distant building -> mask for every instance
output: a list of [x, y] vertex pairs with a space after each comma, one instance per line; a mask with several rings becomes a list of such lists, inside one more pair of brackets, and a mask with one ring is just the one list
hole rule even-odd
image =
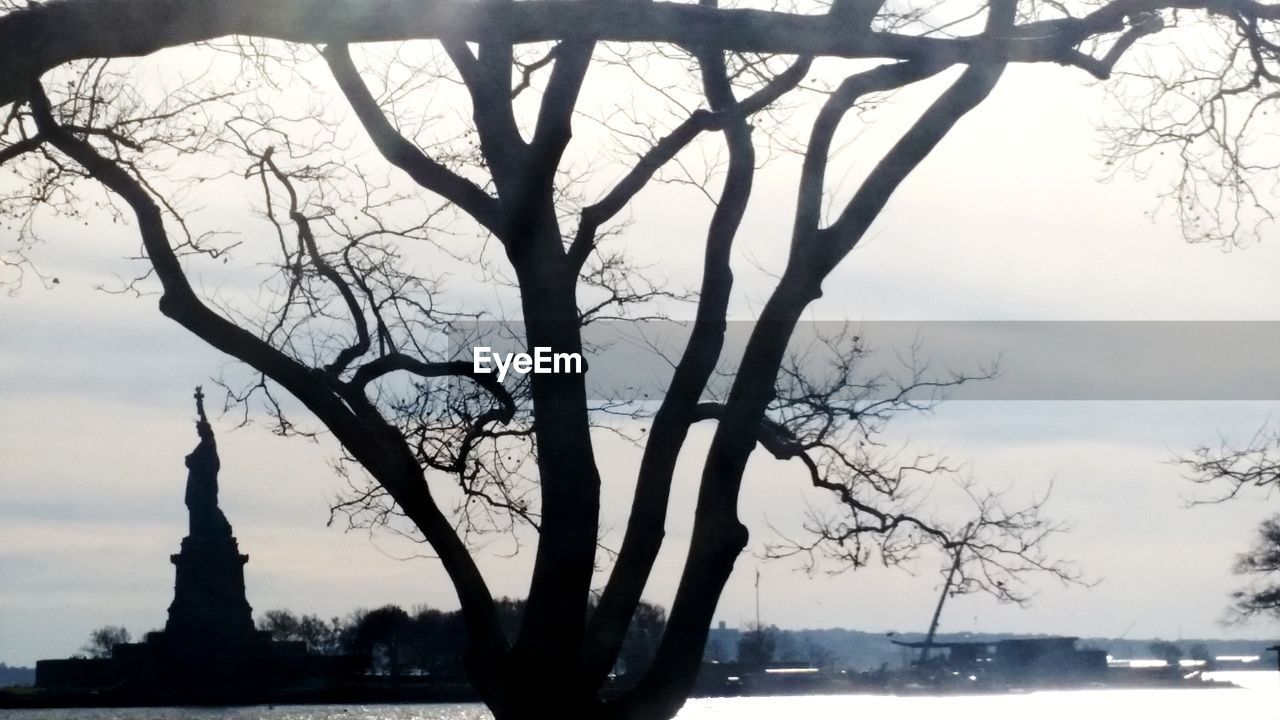
[[1001, 640], [995, 643], [994, 658], [996, 670], [1009, 678], [1024, 678], [1050, 681], [1061, 678], [1074, 680], [1106, 674], [1107, 666], [1106, 650], [1076, 648], [1078, 637], [1051, 637], [1047, 638], [1029, 638]]
[[[971, 678], [1017, 685], [1027, 684], [1052, 685], [1061, 682], [1076, 682], [1104, 676], [1108, 668], [1106, 650], [1077, 649], [1078, 637], [1038, 637], [1009, 639], [987, 642], [952, 642], [932, 643], [929, 648], [947, 651], [945, 656], [925, 663], [954, 674]], [[922, 650], [926, 643], [894, 641], [897, 645]]]
[[178, 553], [170, 557], [176, 572], [174, 595], [164, 630], [148, 634], [143, 642], [114, 645], [110, 659], [39, 660], [36, 669], [36, 686], [54, 693], [115, 692], [129, 697], [198, 701], [237, 700], [284, 689], [311, 691], [339, 684], [343, 679], [360, 674], [365, 664], [362, 658], [312, 655], [302, 642], [274, 642], [268, 632], [255, 629], [245, 592], [244, 567], [249, 557], [241, 553], [231, 527], [218, 505], [218, 475], [220, 464], [213, 431], [205, 416], [202, 393], [196, 388], [198, 446], [185, 458], [188, 471], [185, 500], [189, 513], [189, 532]]

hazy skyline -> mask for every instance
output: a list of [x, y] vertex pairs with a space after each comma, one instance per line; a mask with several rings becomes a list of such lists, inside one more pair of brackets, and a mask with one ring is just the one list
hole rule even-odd
[[[153, 299], [103, 295], [92, 290], [137, 244], [125, 228], [95, 228], [89, 241], [42, 246], [34, 256], [60, 284], [49, 292], [33, 284], [0, 304], [0, 646], [0, 663], [21, 664], [73, 653], [95, 626], [122, 623], [138, 634], [162, 624], [174, 580], [168, 559], [184, 533], [182, 458], [195, 444], [190, 393], [228, 362], [158, 313]], [[1185, 244], [1165, 214], [1148, 221], [1159, 180], [1096, 182], [1103, 169], [1092, 124], [1104, 110], [1098, 89], [1081, 87], [1075, 74], [1046, 68], [1013, 68], [988, 104], [975, 111], [904, 186], [866, 240], [828, 282], [813, 317], [877, 320], [1092, 319], [1280, 319], [1280, 298], [1270, 291], [1280, 249], [1266, 242], [1232, 253]], [[961, 598], [946, 610], [942, 630], [1031, 631], [1128, 636], [1267, 636], [1268, 624], [1228, 630], [1215, 625], [1237, 580], [1228, 573], [1232, 557], [1248, 545], [1257, 523], [1279, 507], [1261, 497], [1187, 511], [1181, 499], [1193, 490], [1167, 461], [1175, 452], [1225, 433], [1245, 437], [1280, 410], [1280, 403], [955, 403], [895, 429], [894, 434], [968, 462], [975, 478], [1026, 496], [1056, 482], [1051, 514], [1072, 519], [1075, 529], [1050, 547], [1102, 582], [1094, 589], [1064, 588], [1047, 581], [1030, 610], [999, 607], [981, 598]], [[325, 464], [336, 452], [330, 444], [272, 438], [260, 425], [232, 431], [237, 419], [213, 414], [222, 458], [222, 503], [249, 559], [248, 598], [258, 612], [281, 606], [327, 616], [386, 602], [454, 607], [450, 584], [434, 561], [395, 559], [423, 549], [383, 533], [372, 537], [325, 527], [329, 501], [341, 486]], [[762, 617], [781, 626], [923, 630], [936, 597], [936, 563], [927, 560], [908, 573], [874, 570], [806, 579], [784, 562], [762, 563]], [[793, 199], [785, 166], [761, 179], [735, 262], [743, 295], [738, 316], [750, 318], [765, 270], [778, 267]], [[672, 201], [682, 190], [659, 185], [636, 202], [636, 255], [688, 284], [699, 260], [687, 241], [689, 217], [700, 213]], [[802, 476], [758, 455], [749, 471], [741, 515], [753, 531], [752, 552], [803, 509]], [[691, 506], [688, 472], [680, 473], [668, 537], [648, 598], [665, 604], [674, 587]], [[635, 451], [602, 439], [606, 492], [604, 526], [620, 533]], [[480, 562], [497, 594], [522, 595], [530, 552], [507, 561], [511, 543], [497, 539]], [[716, 616], [734, 625], [754, 615], [753, 556], [741, 558]], [[473, 279], [460, 278], [458, 292], [484, 294]], [[697, 433], [685, 456], [705, 447], [705, 433]], [[889, 121], [874, 132], [896, 133], [901, 126]]]

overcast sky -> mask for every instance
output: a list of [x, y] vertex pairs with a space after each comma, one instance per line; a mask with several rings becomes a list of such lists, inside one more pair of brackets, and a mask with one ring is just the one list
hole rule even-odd
[[[124, 227], [96, 227], [82, 238], [63, 233], [35, 254], [43, 271], [61, 281], [52, 291], [30, 284], [16, 297], [0, 299], [0, 660], [26, 666], [40, 658], [69, 656], [96, 626], [122, 623], [137, 635], [163, 625], [173, 586], [172, 554], [185, 532], [183, 456], [195, 446], [191, 390], [225, 370], [227, 361], [157, 313], [154, 298], [105, 295], [92, 287], [128, 267], [118, 260], [137, 245]], [[1163, 184], [1124, 177], [1103, 184], [1095, 125], [1105, 113], [1102, 94], [1065, 69], [1012, 68], [989, 102], [970, 115], [903, 187], [865, 241], [827, 283], [814, 319], [893, 320], [1280, 320], [1280, 296], [1273, 290], [1280, 250], [1272, 241], [1231, 252], [1185, 244], [1167, 215], [1150, 215]], [[1217, 625], [1235, 581], [1228, 568], [1261, 519], [1280, 508], [1272, 498], [1249, 496], [1227, 505], [1185, 509], [1193, 490], [1168, 461], [1175, 453], [1224, 434], [1244, 439], [1280, 410], [1280, 403], [1252, 402], [954, 402], [895, 428], [893, 437], [965, 461], [973, 477], [1027, 499], [1055, 483], [1050, 512], [1075, 527], [1050, 547], [1099, 583], [1092, 590], [1045, 583], [1030, 609], [1004, 608], [982, 598], [961, 598], [947, 607], [942, 630], [1018, 631], [1144, 637], [1268, 636], [1274, 629], [1265, 624], [1229, 629]], [[236, 417], [214, 417], [222, 460], [221, 502], [250, 561], [246, 571], [250, 604], [259, 612], [279, 606], [329, 616], [380, 604], [456, 606], [447, 578], [422, 549], [386, 533], [348, 533], [326, 526], [329, 502], [341, 487], [327, 466], [336, 453], [331, 443], [275, 439], [259, 424], [236, 430]], [[764, 563], [755, 558], [774, 529], [793, 528], [810, 495], [797, 469], [757, 457], [749, 469], [741, 512], [754, 538], [721, 602], [717, 618], [735, 626], [754, 615], [753, 568], [761, 568], [761, 616], [777, 626], [923, 630], [937, 596], [936, 562], [921, 562], [908, 572], [877, 570], [807, 577], [785, 562]], [[639, 256], [687, 283], [700, 264], [695, 219], [706, 214], [681, 186], [655, 186], [635, 203], [630, 237]], [[791, 219], [793, 166], [763, 175], [735, 258], [742, 318], [765, 297], [767, 274], [779, 268]], [[682, 459], [668, 537], [649, 598], [669, 602], [690, 524], [696, 461], [708, 438], [700, 428]], [[607, 526], [619, 535], [635, 468], [636, 451], [602, 437]], [[508, 558], [510, 544], [499, 540], [477, 552], [496, 594], [522, 595], [531, 552]], [[901, 131], [894, 111], [882, 111], [864, 139], [872, 145]], [[459, 294], [484, 290], [463, 277], [453, 283]]]

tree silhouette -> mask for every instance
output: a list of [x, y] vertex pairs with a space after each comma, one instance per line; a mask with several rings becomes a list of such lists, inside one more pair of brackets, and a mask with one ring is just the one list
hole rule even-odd
[[[1255, 434], [1245, 446], [1236, 446], [1224, 439], [1217, 445], [1201, 445], [1188, 454], [1175, 459], [1192, 482], [1212, 488], [1212, 495], [1195, 500], [1193, 504], [1226, 502], [1239, 497], [1242, 492], [1259, 489], [1267, 491], [1280, 484], [1280, 434], [1265, 428]], [[1236, 557], [1233, 570], [1236, 574], [1252, 579], [1251, 585], [1233, 591], [1225, 619], [1229, 623], [1242, 623], [1255, 618], [1280, 616], [1280, 514], [1264, 520], [1259, 526], [1253, 547]]]
[[751, 672], [758, 672], [767, 667], [769, 663], [773, 661], [778, 641], [778, 632], [776, 627], [751, 624], [740, 634], [737, 650], [737, 661], [743, 670]]
[[[788, 538], [776, 551], [861, 565], [874, 557], [896, 563], [929, 546], [966, 557], [961, 584], [1001, 593], [1021, 571], [1068, 572], [1041, 556], [1040, 541], [1055, 528], [1032, 509], [1005, 509], [995, 495], [967, 486], [975, 516], [948, 523], [920, 510], [911, 489], [953, 468], [925, 457], [905, 461], [875, 451], [878, 430], [894, 414], [926, 408], [954, 382], [916, 374], [900, 385], [863, 379], [852, 360], [816, 378], [788, 363], [796, 330], [833, 272], [865, 235], [898, 187], [994, 88], [1009, 64], [1057, 63], [1104, 80], [1145, 37], [1192, 25], [1171, 38], [1202, 50], [1155, 54], [1159, 69], [1122, 75], [1138, 108], [1112, 136], [1111, 160], [1123, 162], [1174, 142], [1182, 168], [1174, 193], [1190, 236], [1234, 237], [1248, 230], [1266, 167], [1238, 153], [1257, 128], [1224, 107], [1273, 102], [1279, 5], [1252, 0], [1117, 0], [965, 2], [842, 0], [759, 9], [694, 3], [536, 0], [57, 0], [44, 4], [0, 0], [0, 102], [10, 107], [0, 128], [0, 161], [11, 174], [0, 207], [14, 233], [3, 261], [12, 281], [37, 270], [28, 257], [46, 212], [87, 223], [128, 219], [138, 231], [146, 268], [121, 290], [160, 290], [160, 312], [257, 374], [253, 382], [230, 388], [233, 402], [265, 402], [282, 434], [305, 432], [278, 397], [291, 394], [341, 446], [354, 493], [339, 507], [375, 523], [399, 523], [429, 544], [457, 590], [467, 629], [467, 674], [496, 717], [668, 718], [692, 689], [714, 611], [749, 535], [737, 511], [746, 462], [757, 449], [798, 464], [834, 504], [809, 522], [812, 539]], [[431, 338], [463, 336], [482, 313], [444, 292], [450, 262], [518, 295], [520, 347], [584, 352], [583, 327], [603, 319], [663, 316], [671, 301], [696, 297], [694, 324], [655, 408], [593, 403], [584, 373], [535, 374], [504, 384], [432, 344]], [[733, 290], [732, 257], [763, 148], [792, 147], [804, 135], [787, 258], [738, 357], [722, 358]], [[654, 657], [635, 686], [606, 702], [599, 693], [621, 652], [664, 539], [673, 476], [693, 424], [716, 423], [701, 475], [684, 568]], [[674, 291], [627, 259], [625, 209], [656, 179], [684, 183], [715, 201], [703, 238], [702, 279], [695, 293]], [[871, 168], [850, 198], [834, 200], [829, 166], [842, 122], [892, 91], [946, 85]], [[602, 552], [596, 432], [608, 410], [647, 422], [633, 500], [617, 556]], [[512, 632], [471, 552], [476, 533], [519, 527], [538, 533], [528, 599]], [[149, 92], [124, 58], [181, 47], [231, 62]], [[261, 243], [231, 239], [192, 207], [202, 198], [236, 199], [247, 182], [259, 195]], [[200, 292], [202, 273], [244, 253], [249, 267], [272, 269], [248, 303]], [[614, 172], [589, 172], [570, 142], [589, 120], [628, 160]], [[583, 85], [590, 68], [648, 94], [608, 111], [586, 107]], [[725, 164], [700, 174], [677, 156], [711, 141], [723, 145]], [[806, 83], [824, 57], [862, 61], [837, 84]], [[786, 103], [817, 90], [822, 101], [808, 129], [794, 127]], [[431, 94], [453, 87], [462, 98], [426, 112]], [[281, 97], [293, 92], [314, 101], [296, 114]], [[470, 104], [470, 112], [440, 120], [431, 111]], [[601, 560], [612, 561], [602, 589], [592, 585]], [[366, 148], [395, 173], [369, 170]], [[839, 356], [860, 356], [855, 337]]]
[[275, 609], [266, 612], [257, 622], [257, 628], [271, 633], [272, 639], [278, 641], [293, 641], [305, 643], [309, 651], [317, 654], [332, 655], [342, 653], [349, 641], [343, 634], [351, 631], [336, 618], [325, 621], [315, 615], [296, 615], [291, 611], [283, 609]]
[[398, 681], [404, 661], [404, 654], [409, 644], [409, 632], [412, 624], [410, 617], [401, 607], [389, 605], [361, 613], [353, 624], [352, 647], [358, 652], [369, 655], [373, 660], [373, 671], [388, 674], [394, 684]]
[[1187, 657], [1192, 660], [1206, 662], [1210, 662], [1214, 660], [1213, 656], [1207, 645], [1203, 643], [1196, 643], [1191, 646], [1187, 653]]
[[1156, 659], [1164, 660], [1171, 667], [1177, 667], [1183, 657], [1184, 653], [1180, 646], [1174, 643], [1166, 641], [1157, 641], [1150, 644], [1149, 650]]
[[1228, 612], [1228, 621], [1240, 622], [1260, 616], [1269, 617], [1280, 617], [1280, 515], [1265, 519], [1259, 527], [1255, 544], [1250, 550], [1237, 556], [1233, 570], [1238, 574], [1255, 580], [1250, 586], [1232, 592], [1232, 605]]
[[86, 655], [91, 658], [109, 658], [113, 657], [115, 645], [129, 643], [132, 636], [127, 629], [121, 626], [104, 626], [93, 631], [81, 650]]
[[640, 678], [655, 656], [666, 624], [666, 613], [664, 609], [651, 603], [641, 601], [637, 607], [626, 637], [619, 652], [619, 662], [623, 676], [630, 679]]

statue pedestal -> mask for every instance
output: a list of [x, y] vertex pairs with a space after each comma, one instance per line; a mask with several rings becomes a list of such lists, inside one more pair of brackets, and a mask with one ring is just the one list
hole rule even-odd
[[176, 572], [174, 600], [169, 607], [165, 633], [176, 641], [197, 646], [222, 645], [239, 645], [251, 640], [256, 633], [252, 618], [252, 610], [245, 596], [244, 566], [249, 556], [240, 553], [235, 538], [229, 534], [222, 536], [189, 536], [183, 539], [180, 552], [171, 556]]

